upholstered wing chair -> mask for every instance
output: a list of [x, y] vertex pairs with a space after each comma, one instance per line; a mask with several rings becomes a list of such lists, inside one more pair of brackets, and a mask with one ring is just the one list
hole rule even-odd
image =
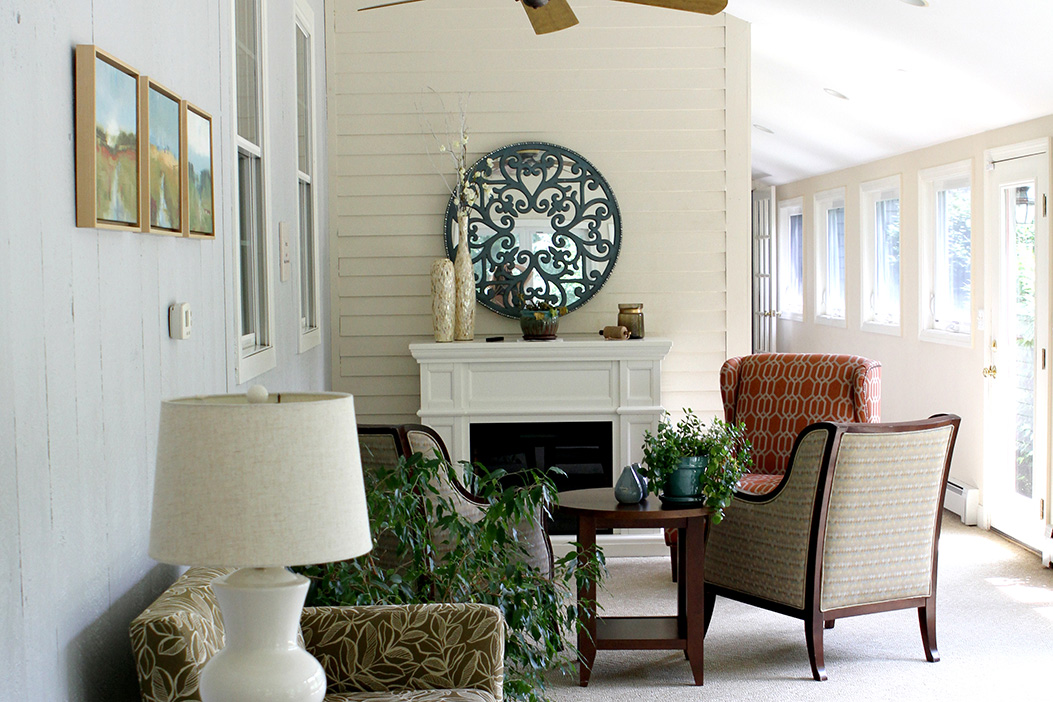
[[762, 496], [736, 498], [726, 511], [726, 518], [710, 530], [705, 566], [706, 622], [711, 620], [715, 597], [719, 595], [803, 619], [813, 678], [825, 681], [823, 630], [842, 617], [906, 608], [917, 608], [926, 660], [937, 661], [936, 612], [937, 545], [945, 486], [960, 419], [953, 415], [942, 415], [926, 420], [893, 424], [850, 424], [816, 423], [804, 429], [795, 441], [784, 482], [774, 491]]
[[[429, 604], [400, 606], [304, 607], [301, 624], [304, 647], [321, 662], [327, 677], [327, 702], [501, 702], [503, 696], [504, 620], [498, 608], [481, 604]], [[131, 623], [130, 634], [143, 702], [200, 702], [199, 682], [201, 669], [224, 644], [223, 619], [209, 583], [216, 577], [233, 571], [228, 568], [191, 568]]]
[[765, 353], [731, 358], [723, 364], [720, 375], [720, 385], [726, 422], [745, 424], [747, 437], [753, 449], [754, 468], [738, 482], [738, 491], [751, 494], [765, 494], [775, 489], [785, 473], [794, 441], [803, 428], [814, 422], [880, 422], [880, 363], [863, 357], [847, 355], [794, 353]]
[[[437, 457], [449, 463], [450, 457], [442, 438], [432, 429], [423, 425], [408, 424], [404, 425], [359, 425], [358, 429], [363, 468], [367, 471], [394, 466], [400, 457], [408, 458], [417, 453], [428, 459]], [[545, 530], [544, 516], [539, 514], [520, 523], [516, 529], [525, 562], [535, 567], [548, 579], [553, 571], [553, 553], [550, 540]], [[460, 482], [443, 480], [436, 488], [441, 495], [452, 500], [458, 513], [474, 521], [482, 517], [486, 503], [466, 489]], [[399, 566], [391, 536], [386, 534], [375, 534], [374, 554], [383, 567], [398, 570]], [[437, 554], [440, 559], [450, 550], [449, 538], [436, 527], [432, 532]]]

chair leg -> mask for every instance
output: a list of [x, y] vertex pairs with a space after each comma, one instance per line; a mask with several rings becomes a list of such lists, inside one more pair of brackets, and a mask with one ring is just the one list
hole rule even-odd
[[715, 606], [715, 602], [716, 594], [708, 590], [704, 592], [704, 626], [703, 637], [705, 636], [709, 628]]
[[823, 649], [823, 634], [824, 624], [821, 616], [815, 615], [805, 620], [805, 629], [807, 645], [813, 677], [817, 681], [823, 681], [827, 680], [825, 668]]
[[929, 598], [926, 604], [918, 608], [919, 621], [923, 645], [925, 650], [926, 660], [930, 662], [938, 662], [940, 659], [936, 641], [936, 620], [935, 603], [934, 598]]
[[830, 619], [832, 620], [827, 620], [824, 625], [825, 629], [829, 630], [834, 628], [836, 620]]
[[673, 583], [678, 581], [678, 547], [677, 543], [672, 543], [670, 546], [671, 570]]

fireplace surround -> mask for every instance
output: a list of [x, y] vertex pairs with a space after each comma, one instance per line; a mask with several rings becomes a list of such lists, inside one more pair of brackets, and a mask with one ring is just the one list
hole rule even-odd
[[[664, 411], [661, 400], [661, 364], [673, 344], [670, 340], [651, 338], [623, 341], [567, 337], [557, 341], [539, 342], [520, 341], [411, 344], [410, 351], [420, 367], [421, 391], [420, 421], [436, 430], [446, 444], [455, 462], [472, 460], [472, 425], [504, 424], [563, 424], [604, 422], [610, 424], [611, 473], [605, 477], [611, 487], [625, 465], [641, 460], [644, 430], [655, 430]], [[609, 553], [663, 553], [660, 535], [614, 534], [606, 547]]]

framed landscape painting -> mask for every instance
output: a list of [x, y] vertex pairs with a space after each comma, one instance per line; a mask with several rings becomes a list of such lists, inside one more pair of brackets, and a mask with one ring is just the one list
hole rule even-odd
[[141, 102], [146, 106], [142, 123], [142, 130], [145, 137], [143, 147], [146, 153], [143, 186], [141, 196], [141, 209], [144, 214], [142, 231], [182, 236], [183, 232], [183, 214], [185, 210], [182, 193], [185, 146], [185, 115], [182, 102], [178, 96], [144, 76], [141, 80]]
[[138, 73], [126, 64], [92, 45], [78, 45], [75, 50], [76, 146], [76, 209], [77, 226], [137, 230], [142, 226], [140, 191], [143, 156], [140, 142], [142, 111]]
[[214, 200], [213, 177], [212, 126], [211, 115], [186, 102], [185, 116], [186, 120], [187, 148], [186, 184], [188, 232], [191, 237], [209, 238], [215, 236], [213, 209]]

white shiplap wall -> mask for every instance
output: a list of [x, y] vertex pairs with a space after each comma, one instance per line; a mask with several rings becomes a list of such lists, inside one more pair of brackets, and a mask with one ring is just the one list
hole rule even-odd
[[[175, 577], [176, 567], [155, 563], [147, 553], [159, 407], [162, 398], [237, 390], [233, 377], [234, 303], [233, 175], [230, 0], [39, 0], [0, 3], [0, 312], [0, 661], [0, 701], [138, 701], [139, 695], [127, 624]], [[79, 43], [95, 43], [213, 115], [217, 236], [213, 242], [75, 227], [73, 49]], [[266, 0], [270, 69], [266, 88], [271, 102], [271, 219], [297, 222], [293, 0]], [[297, 275], [275, 288], [277, 368], [258, 379], [273, 389], [324, 389], [328, 382], [327, 344], [299, 355]], [[167, 306], [179, 300], [192, 304], [194, 328], [189, 340], [175, 342], [167, 337]], [[324, 84], [323, 0], [308, 0], [316, 15], [316, 81]], [[317, 131], [325, 137], [325, 115], [319, 110]]]
[[[331, 258], [333, 317], [333, 387], [354, 394], [363, 421], [408, 421], [419, 408], [419, 375], [407, 345], [430, 339], [430, 261], [443, 255], [442, 218], [449, 194], [439, 171], [452, 172], [450, 160], [439, 159], [429, 125], [458, 124], [458, 97], [467, 93], [470, 160], [509, 143], [527, 140], [551, 141], [581, 153], [608, 179], [618, 200], [623, 220], [622, 253], [608, 283], [592, 301], [560, 322], [560, 335], [589, 334], [615, 321], [618, 302], [643, 301], [648, 335], [673, 339], [674, 347], [664, 366], [664, 402], [673, 411], [689, 405], [704, 415], [720, 412], [717, 374], [728, 349], [748, 348], [748, 320], [727, 319], [736, 299], [748, 299], [748, 213], [739, 203], [748, 200], [748, 29], [740, 21], [600, 0], [575, 0], [579, 26], [550, 35], [535, 37], [519, 4], [486, 0], [430, 0], [421, 3], [357, 13], [359, 2], [329, 2], [327, 16], [331, 162]], [[518, 337], [518, 324], [479, 307], [476, 316], [476, 336]], [[739, 262], [745, 250], [747, 274], [729, 276], [728, 244]]]

